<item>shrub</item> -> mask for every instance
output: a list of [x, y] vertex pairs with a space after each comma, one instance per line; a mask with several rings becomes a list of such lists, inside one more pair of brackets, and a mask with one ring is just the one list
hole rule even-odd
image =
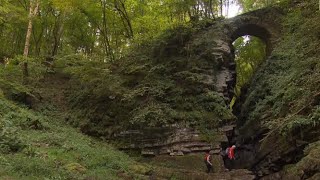
[[0, 150], [2, 153], [6, 153], [17, 152], [23, 149], [25, 146], [18, 137], [18, 132], [17, 128], [12, 125], [12, 123], [6, 120], [4, 120], [1, 116], [0, 121]]

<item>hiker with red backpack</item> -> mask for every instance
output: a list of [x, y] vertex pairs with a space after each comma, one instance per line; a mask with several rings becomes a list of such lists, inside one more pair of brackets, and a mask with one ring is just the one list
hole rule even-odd
[[206, 152], [204, 160], [207, 167], [207, 173], [211, 173], [209, 172], [212, 171], [212, 162], [211, 164], [212, 158], [209, 150], [208, 152]]
[[222, 151], [222, 148], [220, 153], [222, 157], [227, 157], [231, 160], [235, 160], [235, 150], [236, 146], [234, 145], [230, 146], [232, 147], [227, 147], [225, 151]]
[[233, 146], [226, 148], [225, 152], [225, 156], [226, 156], [231, 160], [235, 160], [235, 150], [236, 146], [235, 145], [231, 145]]

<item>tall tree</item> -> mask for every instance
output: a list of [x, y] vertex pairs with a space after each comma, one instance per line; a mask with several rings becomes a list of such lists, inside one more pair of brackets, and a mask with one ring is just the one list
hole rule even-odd
[[30, 0], [29, 14], [28, 17], [28, 26], [26, 36], [24, 51], [23, 56], [26, 58], [24, 63], [23, 64], [23, 71], [24, 77], [27, 77], [28, 75], [28, 62], [27, 58], [29, 53], [30, 42], [31, 32], [32, 34], [33, 21], [34, 15], [35, 17], [38, 12], [39, 4], [39, 0]]
[[[46, 56], [53, 57], [60, 53], [94, 53], [104, 56], [104, 60], [111, 59], [116, 59], [120, 57], [125, 53], [127, 48], [134, 44], [138, 45], [145, 40], [149, 40], [158, 36], [165, 30], [181, 25], [193, 20], [198, 20], [206, 18], [213, 18], [219, 16], [220, 0], [115, 0], [9, 0], [0, 0], [0, 41], [7, 46], [0, 46], [0, 56], [6, 56], [13, 57], [18, 54], [41, 56]], [[23, 26], [28, 22], [28, 30]], [[41, 4], [41, 11], [37, 10]], [[25, 71], [27, 75], [27, 67]]]

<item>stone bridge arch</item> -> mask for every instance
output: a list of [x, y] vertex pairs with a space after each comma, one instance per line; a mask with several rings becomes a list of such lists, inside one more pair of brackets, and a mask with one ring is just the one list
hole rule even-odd
[[271, 52], [275, 43], [280, 36], [281, 32], [281, 24], [280, 26], [281, 16], [282, 12], [278, 9], [274, 8], [267, 8], [263, 9], [254, 11], [240, 15], [230, 19], [226, 20], [226, 23], [228, 28], [227, 35], [230, 39], [229, 38], [229, 43], [233, 42], [238, 38], [242, 36], [247, 35], [255, 36], [261, 39], [266, 43], [267, 47], [267, 54], [269, 55]]
[[[266, 51], [267, 55], [270, 55], [272, 51], [274, 46], [281, 35], [281, 17], [283, 13], [280, 9], [274, 8], [265, 8], [240, 15], [233, 18], [227, 19], [223, 21], [223, 25], [221, 29], [217, 28], [216, 26], [212, 26], [208, 33], [218, 38], [216, 46], [212, 51], [217, 56], [214, 58], [220, 58], [224, 62], [216, 78], [217, 79], [216, 86], [217, 90], [225, 99], [227, 103], [232, 99], [233, 95], [233, 90], [235, 86], [236, 80], [236, 66], [234, 60], [234, 48], [232, 44], [236, 39], [242, 36], [247, 35], [255, 36], [263, 40], [266, 44]], [[213, 33], [213, 31], [220, 31], [221, 33]]]
[[231, 37], [231, 41], [233, 42], [238, 38], [247, 35], [254, 36], [259, 38], [264, 41], [265, 45], [266, 43], [266, 50], [267, 54], [270, 54], [272, 50], [272, 43], [270, 42], [271, 36], [267, 29], [260, 26], [256, 24], [243, 24], [245, 25], [241, 26], [232, 33]]
[[[177, 53], [179, 49], [184, 53], [183, 60], [190, 64], [197, 64], [197, 68], [193, 69], [202, 77], [208, 91], [216, 91], [221, 96], [225, 98], [226, 105], [230, 102], [233, 95], [236, 78], [236, 66], [234, 60], [234, 48], [232, 44], [238, 37], [245, 35], [251, 35], [259, 37], [266, 42], [269, 55], [274, 45], [281, 34], [280, 18], [282, 14], [280, 10], [272, 8], [267, 8], [248, 13], [229, 19], [218, 20], [211, 25], [196, 32], [190, 35], [189, 39], [182, 43], [181, 47], [174, 44], [169, 44], [166, 49], [169, 55], [172, 51]], [[180, 155], [184, 153], [199, 152], [214, 149], [218, 154], [220, 147], [204, 142], [199, 142], [200, 132], [184, 125], [173, 124], [173, 126], [163, 127], [143, 128], [140, 130], [130, 130], [119, 133], [116, 137], [126, 139], [134, 139], [131, 144], [121, 149], [140, 149], [142, 154], [150, 156], [162, 154]], [[217, 145], [229, 142], [225, 132], [231, 132], [235, 126], [228, 126], [220, 129], [217, 133], [221, 139], [217, 138]], [[189, 56], [188, 52], [192, 52], [193, 56]], [[190, 66], [184, 66], [182, 67], [190, 68]]]

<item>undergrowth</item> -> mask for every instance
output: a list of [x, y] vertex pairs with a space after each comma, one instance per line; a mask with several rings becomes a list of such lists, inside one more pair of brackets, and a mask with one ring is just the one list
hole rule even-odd
[[[39, 98], [43, 92], [36, 91], [35, 84], [42, 81], [34, 81], [26, 86], [22, 84], [21, 72], [19, 64], [10, 64], [5, 66], [1, 65], [0, 78], [0, 179], [86, 179], [118, 179], [138, 177], [148, 172], [149, 168], [143, 165], [136, 164], [136, 162], [127, 155], [115, 149], [106, 143], [84, 135], [78, 130], [65, 123], [64, 119], [59, 119], [56, 113], [68, 113], [55, 110], [53, 106], [44, 111], [37, 111], [30, 108], [35, 103], [41, 106], [47, 106]], [[30, 78], [41, 75], [44, 77], [46, 72], [45, 67], [38, 66], [44, 71], [37, 71], [36, 74], [31, 71]], [[30, 104], [22, 98], [15, 98], [22, 96], [30, 99]], [[15, 74], [18, 76], [9, 76]]]
[[[80, 126], [82, 131], [88, 134], [96, 136], [102, 136], [111, 138], [116, 134], [127, 129], [138, 129], [151, 127], [165, 127], [179, 124], [183, 124], [188, 127], [194, 127], [199, 129], [208, 128], [215, 128], [219, 126], [235, 119], [224, 100], [215, 90], [215, 70], [210, 70], [206, 71], [207, 67], [213, 67], [219, 70], [219, 61], [210, 56], [205, 56], [203, 52], [201, 57], [195, 49], [188, 49], [186, 45], [196, 30], [201, 27], [181, 27], [176, 29], [166, 32], [155, 41], [147, 44], [148, 47], [144, 44], [132, 50], [131, 54], [113, 63], [105, 63], [92, 60], [88, 62], [88, 58], [81, 56], [68, 56], [57, 59], [57, 67], [61, 67], [60, 72], [71, 78], [70, 83], [69, 103], [78, 114], [80, 118], [70, 121], [76, 126]], [[198, 47], [197, 41], [193, 42], [189, 45]], [[80, 120], [85, 118], [85, 122]]]
[[[245, 137], [249, 137], [255, 134], [259, 128], [268, 129], [269, 133], [267, 133], [262, 141], [261, 151], [270, 149], [271, 144], [279, 144], [278, 152], [285, 153], [289, 147], [299, 147], [301, 142], [308, 143], [318, 142], [320, 122], [319, 110], [320, 104], [320, 85], [319, 81], [320, 69], [320, 33], [320, 23], [315, 23], [320, 21], [319, 11], [317, 11], [316, 1], [310, 2], [300, 2], [299, 8], [287, 8], [288, 13], [283, 22], [284, 29], [282, 38], [275, 47], [271, 55], [255, 75], [250, 87], [245, 103], [242, 107], [242, 133]], [[307, 161], [309, 154], [296, 166], [299, 166]], [[289, 146], [282, 146], [285, 144]]]

